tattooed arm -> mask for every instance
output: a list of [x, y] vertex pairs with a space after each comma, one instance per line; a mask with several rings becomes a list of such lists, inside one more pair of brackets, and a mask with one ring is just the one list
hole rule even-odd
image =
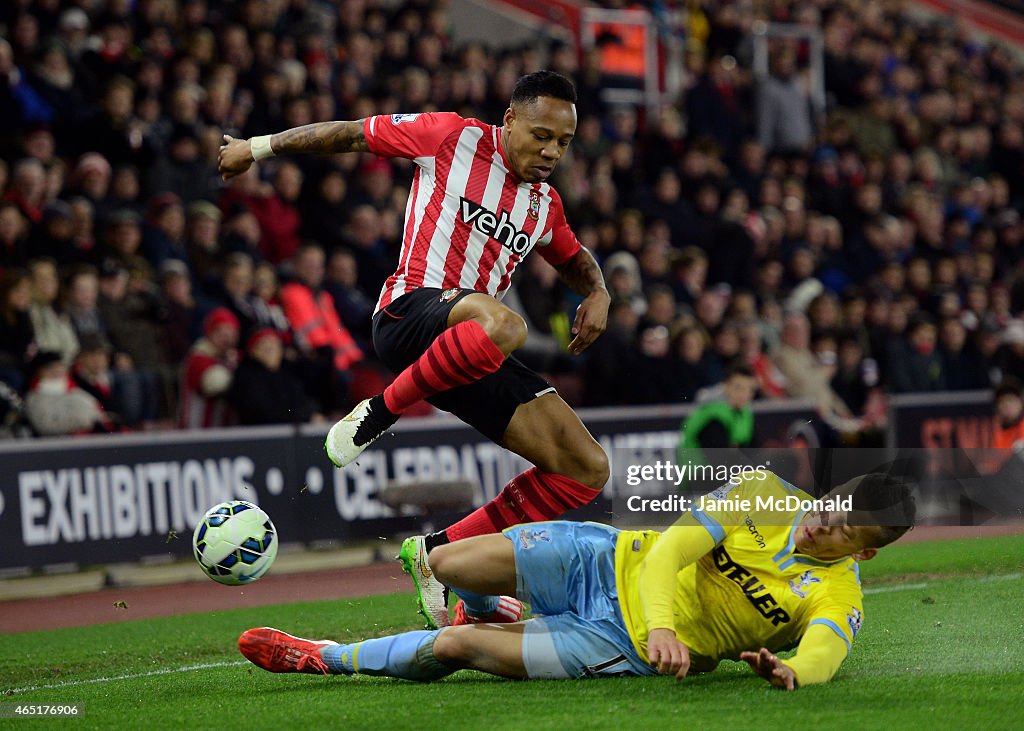
[[[365, 152], [369, 150], [363, 131], [363, 120], [353, 121], [336, 121], [316, 123], [293, 128], [270, 136], [270, 148], [274, 154], [318, 153], [327, 154], [350, 152]], [[221, 147], [218, 160], [219, 171], [226, 180], [245, 172], [254, 161], [251, 140], [239, 140], [224, 134], [224, 143]]]
[[571, 289], [586, 298], [578, 308], [572, 328], [573, 340], [569, 345], [570, 353], [579, 354], [593, 343], [606, 329], [610, 297], [606, 288], [600, 268], [591, 253], [585, 248], [581, 247], [574, 256], [556, 268], [562, 281]]
[[599, 266], [591, 253], [585, 248], [581, 246], [576, 254], [563, 263], [555, 267], [562, 281], [575, 292], [586, 297], [599, 290], [607, 294], [604, 280]]

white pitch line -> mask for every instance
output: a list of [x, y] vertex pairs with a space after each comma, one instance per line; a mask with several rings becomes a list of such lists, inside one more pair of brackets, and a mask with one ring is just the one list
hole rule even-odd
[[116, 676], [108, 676], [50, 684], [44, 684], [4, 690], [0, 691], [0, 696], [11, 694], [53, 689], [58, 689], [76, 686], [127, 680], [214, 668], [236, 666], [248, 664], [246, 660], [240, 660], [191, 665], [182, 667], [159, 669], [136, 674], [127, 674]]
[[913, 584], [909, 584], [889, 586], [885, 586], [874, 588], [868, 588], [862, 591], [864, 595], [869, 595], [886, 593], [920, 589], [926, 588], [930, 584], [926, 583], [917, 583]]
[[[867, 588], [862, 592], [866, 595], [878, 594], [921, 589], [926, 588], [935, 582], [923, 582], [919, 583], [898, 585]], [[1024, 577], [1024, 573], [1012, 573], [1000, 575], [972, 577], [965, 577], [961, 580], [980, 582], [988, 582], [1019, 579]], [[952, 576], [949, 580], [954, 580], [957, 578]]]
[[[59, 689], [83, 685], [121, 681], [207, 669], [245, 665], [249, 661], [239, 660], [192, 665], [175, 668], [166, 668], [135, 674], [127, 674], [86, 679], [0, 690], [0, 696], [43, 690]], [[922, 589], [935, 582], [917, 583], [864, 589], [864, 594], [868, 595]], [[965, 579], [971, 581], [989, 581], [1012, 580], [1024, 578], [1024, 573], [1013, 573], [1004, 575], [973, 577]]]
[[1012, 574], [998, 575], [978, 577], [976, 580], [980, 582], [985, 582], [1016, 579], [1024, 577], [1024, 573], [1014, 573]]

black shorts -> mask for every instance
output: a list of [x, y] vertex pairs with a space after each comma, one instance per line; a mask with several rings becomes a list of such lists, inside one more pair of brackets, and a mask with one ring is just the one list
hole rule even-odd
[[[440, 392], [426, 399], [439, 409], [452, 413], [496, 443], [501, 444], [507, 427], [519, 405], [556, 390], [549, 383], [514, 357], [509, 356], [498, 370], [475, 382]], [[418, 359], [447, 327], [449, 313], [456, 303], [475, 290], [457, 289], [419, 288], [403, 295], [375, 314], [372, 321], [373, 344], [380, 359], [395, 373], [399, 373]]]

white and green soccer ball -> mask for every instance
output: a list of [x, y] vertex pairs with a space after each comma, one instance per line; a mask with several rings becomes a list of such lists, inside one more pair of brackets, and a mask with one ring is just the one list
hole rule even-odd
[[279, 541], [275, 527], [267, 513], [253, 503], [236, 500], [221, 503], [209, 509], [194, 529], [193, 540], [194, 556], [202, 569], [211, 579], [222, 584], [235, 586], [250, 583], [260, 578], [269, 570], [277, 554]]

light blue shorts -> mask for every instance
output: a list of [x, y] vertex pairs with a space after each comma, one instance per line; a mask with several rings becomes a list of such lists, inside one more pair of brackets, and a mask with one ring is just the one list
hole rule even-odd
[[620, 612], [615, 576], [615, 546], [619, 530], [601, 524], [555, 521], [520, 525], [505, 530], [504, 535], [513, 541], [517, 578], [517, 596], [530, 604], [533, 611], [543, 616], [526, 621], [522, 647], [525, 667], [530, 678], [557, 679], [595, 677], [605, 675], [652, 675], [657, 672], [639, 657], [634, 649]]

